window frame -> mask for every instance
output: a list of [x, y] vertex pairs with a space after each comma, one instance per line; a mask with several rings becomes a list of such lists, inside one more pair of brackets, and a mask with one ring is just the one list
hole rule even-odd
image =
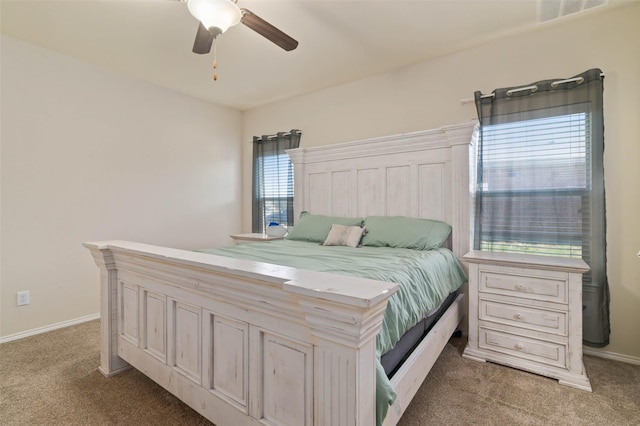
[[[516, 130], [515, 123], [530, 123], [537, 120], [535, 127], [543, 128], [546, 124], [540, 121], [548, 119], [552, 122], [556, 117], [584, 115], [580, 126], [585, 129], [584, 141], [585, 161], [579, 164], [585, 167], [583, 187], [558, 185], [551, 187], [532, 189], [500, 189], [492, 190], [485, 187], [486, 181], [476, 182], [474, 194], [474, 219], [475, 223], [474, 240], [474, 250], [549, 255], [577, 258], [589, 257], [589, 245], [584, 240], [585, 227], [589, 227], [591, 219], [589, 209], [584, 206], [589, 203], [592, 192], [591, 183], [591, 136], [589, 129], [592, 113], [587, 102], [558, 107], [506, 114], [493, 118], [493, 122], [485, 127], [495, 128], [499, 126], [508, 126]], [[571, 197], [580, 197], [580, 215], [583, 226], [576, 239], [563, 242], [534, 236], [535, 230], [530, 231], [531, 238], [517, 238], [507, 242], [508, 231], [488, 233], [483, 231], [484, 226], [475, 212], [476, 198], [479, 192], [484, 199], [483, 206], [488, 200], [502, 198], [545, 197], [565, 200]], [[538, 161], [542, 168], [553, 166], [554, 162], [561, 162], [561, 158], [549, 158], [546, 162]], [[575, 125], [571, 119], [559, 120], [565, 123], [567, 128]], [[509, 143], [509, 137], [496, 138], [502, 143]], [[474, 167], [480, 167], [478, 160], [479, 153], [476, 152]], [[519, 148], [504, 150], [511, 155]], [[487, 131], [479, 125], [475, 132]], [[577, 163], [565, 160], [568, 167]], [[524, 145], [528, 143], [530, 138], [528, 134], [525, 138]], [[518, 164], [514, 162], [508, 167], [515, 168]], [[499, 235], [493, 238], [486, 238], [490, 234]], [[474, 134], [474, 139], [479, 140], [479, 134]], [[527, 124], [523, 124], [522, 129], [528, 129]], [[491, 162], [483, 162], [483, 168]], [[518, 231], [523, 235], [525, 231]], [[494, 171], [500, 168], [495, 166]], [[577, 241], [581, 244], [572, 244]]]
[[[253, 137], [253, 152], [252, 207], [252, 233], [264, 233], [269, 223], [273, 222], [292, 227], [294, 219], [293, 205], [294, 201], [294, 179], [293, 164], [285, 151], [299, 147], [300, 132], [294, 129], [290, 132], [282, 132], [269, 136]], [[267, 204], [275, 204], [279, 206], [274, 213], [267, 213]], [[279, 219], [284, 215], [286, 220], [270, 220], [266, 217], [271, 214], [276, 214]], [[268, 164], [265, 160], [274, 156], [278, 158]]]

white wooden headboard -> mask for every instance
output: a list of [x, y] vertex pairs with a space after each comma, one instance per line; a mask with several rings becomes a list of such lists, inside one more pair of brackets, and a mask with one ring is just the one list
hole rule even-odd
[[474, 122], [429, 130], [310, 148], [300, 148], [288, 151], [294, 166], [295, 194], [295, 218], [299, 217], [301, 211], [332, 216], [363, 217], [376, 215], [385, 216], [405, 216], [440, 220], [449, 223], [453, 228], [452, 250], [460, 258], [470, 250], [471, 219], [470, 215], [469, 162]]

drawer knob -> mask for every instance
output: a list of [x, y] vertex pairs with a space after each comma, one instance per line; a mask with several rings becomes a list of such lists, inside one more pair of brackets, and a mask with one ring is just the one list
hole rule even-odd
[[514, 315], [516, 319], [520, 320], [524, 318], [524, 315], [520, 313], [518, 313]]
[[521, 350], [524, 349], [524, 345], [521, 343], [517, 343], [515, 346], [516, 351], [517, 350]]

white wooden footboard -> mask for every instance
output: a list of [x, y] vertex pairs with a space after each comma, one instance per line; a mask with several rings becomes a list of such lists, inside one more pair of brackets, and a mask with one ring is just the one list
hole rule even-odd
[[218, 426], [249, 424], [300, 425], [375, 425], [375, 337], [379, 330], [388, 299], [396, 290], [396, 284], [296, 269], [128, 242], [85, 243], [101, 270], [101, 303], [102, 335], [100, 372], [109, 376], [134, 366]]

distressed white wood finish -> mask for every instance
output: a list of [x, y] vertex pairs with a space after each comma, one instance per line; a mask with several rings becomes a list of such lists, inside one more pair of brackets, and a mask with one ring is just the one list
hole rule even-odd
[[[216, 424], [250, 424], [254, 421], [263, 421], [269, 424], [333, 424], [333, 418], [340, 424], [372, 424], [375, 416], [375, 337], [381, 325], [387, 300], [396, 290], [396, 284], [345, 276], [334, 275], [134, 243], [113, 241], [106, 243], [85, 243], [94, 255], [112, 259], [117, 271], [117, 307], [106, 318], [116, 317], [116, 327], [112, 329], [118, 356], [156, 381]], [[149, 341], [155, 342], [155, 348], [162, 348], [158, 334], [164, 323], [167, 315], [164, 340], [167, 344], [166, 361], [159, 355], [161, 349], [149, 350]], [[338, 415], [319, 423], [319, 410], [327, 410]], [[335, 358], [336, 362], [319, 366], [320, 353]], [[140, 295], [152, 296], [154, 302], [140, 303]], [[164, 299], [167, 307], [160, 308], [154, 304]], [[352, 408], [341, 412], [346, 400]], [[109, 287], [109, 279], [101, 283]]]
[[143, 346], [147, 352], [162, 362], [166, 362], [166, 355], [167, 321], [166, 306], [167, 304], [165, 296], [154, 292], [144, 291], [144, 304], [142, 308], [142, 314], [144, 322], [144, 326], [143, 335], [145, 338]]
[[249, 354], [249, 327], [248, 323], [227, 318], [209, 312], [213, 329], [205, 335], [212, 335], [212, 340], [207, 342], [212, 350], [206, 353], [211, 355], [206, 364], [212, 367], [211, 387], [236, 403], [246, 412], [248, 397], [248, 386], [249, 372], [248, 368]]
[[111, 254], [97, 250], [90, 250], [96, 264], [100, 270], [100, 313], [101, 323], [100, 327], [101, 337], [101, 344], [100, 365], [98, 369], [104, 376], [109, 377], [118, 374], [131, 368], [128, 363], [118, 356], [118, 351], [117, 338], [122, 332], [118, 330], [119, 314], [122, 310], [118, 308], [118, 296], [117, 273], [115, 262]]
[[270, 241], [283, 239], [285, 237], [280, 237], [270, 236], [265, 234], [259, 233], [247, 233], [245, 234], [231, 234], [230, 237], [235, 241], [233, 242], [237, 245], [250, 243]]
[[295, 199], [294, 204], [295, 216], [299, 217], [300, 211], [335, 216], [367, 217], [376, 215], [385, 216], [397, 215], [442, 220], [453, 226], [453, 250], [460, 259], [470, 248], [470, 208], [469, 169], [470, 145], [474, 123], [468, 123], [430, 130], [311, 148], [300, 148], [288, 151], [294, 166]]
[[313, 352], [312, 345], [295, 341], [269, 333], [262, 333], [262, 358], [261, 363], [263, 371], [262, 377], [263, 387], [268, 392], [262, 392], [262, 416], [265, 420], [274, 424], [295, 425], [311, 425], [313, 408]]
[[201, 357], [203, 340], [201, 330], [201, 313], [202, 309], [200, 306], [188, 304], [181, 301], [171, 299], [170, 304], [169, 321], [172, 326], [169, 333], [170, 350], [170, 365], [187, 377], [193, 380], [195, 383], [200, 384], [202, 379], [201, 374]]
[[[101, 270], [102, 317], [101, 372], [109, 376], [133, 365], [217, 425], [375, 425], [375, 338], [380, 328], [388, 298], [397, 290], [397, 284], [317, 272], [122, 241], [85, 243]], [[434, 130], [289, 152], [295, 164], [296, 210], [344, 216], [403, 215], [444, 220], [454, 225], [453, 250], [459, 257], [469, 249], [469, 217], [458, 218], [469, 213], [469, 147], [473, 125], [467, 124]], [[399, 395], [384, 424], [395, 425], [462, 317], [461, 295], [392, 380]]]
[[469, 286], [469, 340], [464, 352], [465, 357], [481, 361], [492, 361], [558, 379], [560, 383], [591, 392], [591, 388], [582, 360], [582, 275], [589, 267], [580, 259], [472, 251], [463, 257], [470, 263]]

